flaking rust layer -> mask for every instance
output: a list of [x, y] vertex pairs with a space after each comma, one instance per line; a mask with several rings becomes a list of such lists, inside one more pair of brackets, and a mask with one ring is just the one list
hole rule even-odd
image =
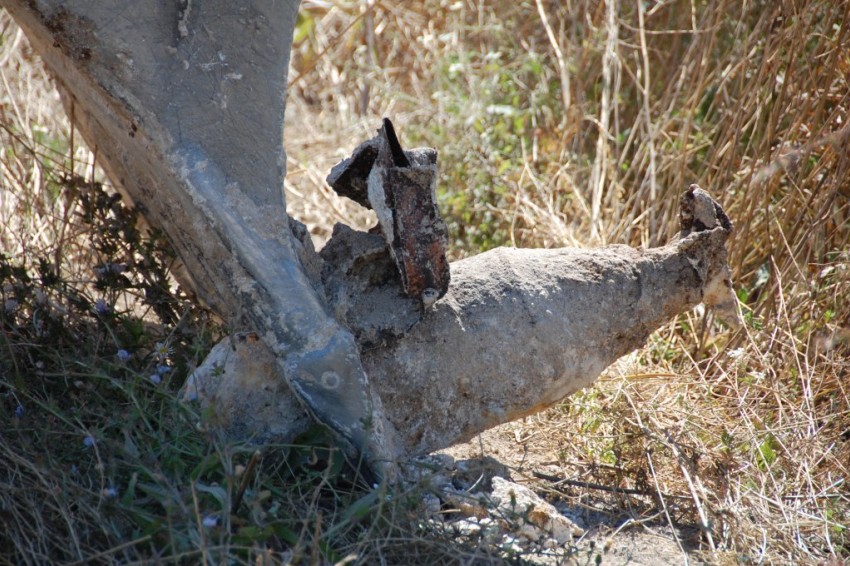
[[377, 136], [356, 148], [351, 157], [334, 167], [327, 180], [331, 187], [339, 194], [375, 210], [382, 234], [401, 277], [403, 291], [407, 296], [417, 299], [425, 307], [429, 307], [446, 294], [450, 280], [450, 270], [446, 252], [448, 244], [448, 231], [439, 213], [436, 198], [437, 152], [431, 148], [403, 151], [390, 120], [385, 118]]

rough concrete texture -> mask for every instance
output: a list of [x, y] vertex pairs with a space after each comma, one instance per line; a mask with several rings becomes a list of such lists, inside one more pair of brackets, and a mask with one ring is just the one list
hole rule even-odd
[[566, 249], [538, 250], [497, 249], [452, 265], [453, 283], [447, 295], [402, 339], [384, 348], [363, 353], [364, 364], [384, 402], [390, 419], [401, 436], [398, 443], [410, 454], [426, 453], [466, 439], [486, 428], [530, 414], [552, 405], [590, 383], [613, 361], [642, 345], [654, 329], [703, 301], [705, 285], [726, 267], [725, 230], [720, 227], [691, 235], [671, 245], [647, 251], [617, 245], [593, 250]]
[[[374, 236], [340, 228], [329, 245], [349, 253], [354, 264], [359, 250], [371, 250], [364, 256], [373, 258], [356, 271], [332, 254], [326, 257], [323, 278], [336, 313], [361, 337], [368, 336], [369, 346], [362, 353], [363, 363], [384, 404], [385, 414], [398, 435], [393, 441], [399, 457], [423, 454], [466, 440], [482, 430], [546, 408], [593, 382], [609, 364], [642, 345], [651, 333], [673, 317], [701, 303], [717, 280], [726, 281], [727, 253], [724, 245], [732, 228], [713, 217], [665, 247], [645, 250], [618, 245], [595, 249], [526, 250], [501, 248], [452, 264], [453, 281], [448, 293], [416, 322], [409, 301], [399, 290], [399, 283], [374, 244]], [[691, 192], [699, 199], [708, 196], [702, 190]], [[357, 294], [360, 289], [370, 288], [369, 294]], [[369, 284], [357, 283], [362, 276]]]
[[[693, 233], [715, 228], [719, 225], [724, 231], [732, 233], [733, 226], [731, 221], [717, 202], [712, 199], [709, 194], [693, 183], [682, 196], [680, 200], [680, 222], [681, 230], [679, 237], [684, 238]], [[727, 265], [714, 274], [705, 286], [703, 303], [714, 310], [723, 321], [735, 328], [740, 327], [742, 323], [736, 295], [733, 289], [731, 278], [731, 271]]]
[[283, 193], [285, 166], [282, 138], [288, 63], [299, 0], [274, 0], [181, 2], [101, 0], [2, 0], [58, 82], [66, 108], [111, 178], [154, 225], [162, 228], [183, 260], [200, 297], [228, 321], [254, 329], [276, 356], [281, 369], [276, 378], [285, 378], [314, 416], [331, 426], [376, 465], [392, 452], [383, 442], [379, 400], [372, 398], [354, 337], [334, 319], [306, 271], [288, 224]]
[[[387, 249], [386, 243], [380, 235], [355, 231], [346, 225], [336, 224], [332, 238], [320, 253], [323, 264], [322, 280], [328, 302], [337, 320], [345, 321], [363, 351], [384, 346], [404, 336], [423, 317], [419, 301], [403, 293], [399, 273]], [[391, 305], [391, 308], [375, 308], [375, 305]]]
[[256, 333], [241, 333], [230, 336], [228, 340], [231, 347], [215, 348], [200, 367], [188, 378], [183, 390], [183, 399], [187, 402], [197, 401], [204, 405], [217, 408], [208, 424], [230, 431], [232, 435], [261, 443], [283, 438], [291, 439], [306, 431], [313, 422], [283, 379], [268, 379], [279, 372], [276, 359], [269, 348], [261, 341]]

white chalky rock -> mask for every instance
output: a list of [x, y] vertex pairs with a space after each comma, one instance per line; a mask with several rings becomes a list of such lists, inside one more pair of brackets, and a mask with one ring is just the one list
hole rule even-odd
[[[580, 536], [582, 530], [571, 521], [559, 513], [556, 508], [541, 498], [530, 489], [499, 477], [494, 477], [492, 497], [498, 508], [506, 517], [525, 524], [520, 526], [520, 535], [535, 540], [544, 535], [548, 535], [562, 545], [572, 543], [573, 535]], [[531, 526], [538, 531], [535, 539], [531, 536], [530, 529], [525, 529], [524, 526]]]
[[541, 535], [540, 529], [529, 523], [525, 523], [518, 529], [517, 533], [521, 536], [535, 542], [539, 540]]
[[439, 498], [435, 495], [431, 493], [424, 493], [421, 499], [423, 508], [429, 517], [437, 515], [441, 509], [441, 503]]
[[481, 530], [481, 526], [477, 523], [477, 519], [472, 517], [466, 518], [453, 523], [453, 527], [459, 534], [466, 535], [471, 535], [479, 533]]

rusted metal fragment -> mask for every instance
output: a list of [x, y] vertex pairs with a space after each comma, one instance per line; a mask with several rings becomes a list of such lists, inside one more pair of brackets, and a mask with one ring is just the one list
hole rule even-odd
[[332, 168], [331, 172], [326, 179], [331, 188], [339, 195], [348, 198], [369, 209], [373, 208], [368, 200], [367, 180], [379, 152], [379, 138], [375, 137], [363, 143], [354, 150], [351, 157], [344, 160]]
[[397, 136], [393, 125], [390, 119], [384, 117], [382, 128], [379, 132], [379, 138], [383, 138], [386, 143], [386, 147], [389, 151], [383, 153], [383, 157], [382, 161], [386, 167], [393, 167], [406, 168], [412, 166], [409, 159], [402, 148]]
[[417, 299], [424, 306], [429, 307], [447, 292], [450, 279], [449, 263], [446, 257], [448, 231], [439, 213], [436, 199], [437, 151], [428, 147], [407, 151], [402, 148], [391, 121], [385, 118], [377, 136], [358, 146], [350, 157], [334, 167], [326, 180], [337, 193], [376, 211], [380, 228], [401, 277], [402, 288], [409, 297]]
[[449, 265], [446, 255], [448, 232], [445, 224], [440, 216], [436, 201], [436, 185], [437, 171], [435, 150], [404, 152], [398, 142], [390, 121], [386, 118], [379, 134], [379, 153], [368, 179], [369, 200], [377, 214], [381, 229], [400, 274], [404, 292], [410, 297], [418, 299], [424, 307], [430, 307], [447, 292], [450, 279]]
[[[379, 153], [379, 149], [384, 137], [380, 134], [364, 142], [353, 151], [351, 157], [345, 159], [333, 167], [326, 180], [330, 187], [339, 195], [348, 198], [369, 209], [373, 208], [369, 201], [367, 185], [368, 179]], [[437, 157], [437, 151], [432, 148], [418, 148], [411, 150], [402, 150], [393, 129], [392, 139], [394, 143], [387, 154], [391, 159], [387, 166], [411, 167], [411, 163], [418, 166], [436, 165]], [[384, 119], [391, 124], [390, 120]]]

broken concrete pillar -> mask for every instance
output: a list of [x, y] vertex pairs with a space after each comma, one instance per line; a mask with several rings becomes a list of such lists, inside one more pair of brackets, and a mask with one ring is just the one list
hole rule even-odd
[[[339, 320], [344, 320], [363, 346], [362, 362], [384, 404], [385, 414], [397, 435], [393, 443], [399, 457], [424, 454], [468, 439], [484, 429], [539, 411], [590, 385], [609, 364], [645, 343], [650, 334], [667, 321], [703, 302], [709, 307], [735, 305], [729, 280], [725, 243], [733, 227], [706, 192], [692, 186], [683, 197], [682, 234], [666, 247], [644, 250], [617, 245], [596, 249], [497, 249], [452, 264], [452, 284], [447, 294], [420, 317], [414, 300], [401, 294], [398, 276], [378, 236], [340, 227], [323, 253], [325, 291]], [[204, 366], [194, 379], [213, 395], [223, 381], [253, 379], [234, 363], [223, 376], [214, 377]], [[232, 416], [242, 397], [219, 398], [215, 404], [220, 414]], [[277, 399], [266, 398], [270, 406], [280, 402], [282, 409], [269, 423], [290, 419], [285, 390]], [[274, 431], [255, 424], [254, 431], [271, 441]], [[729, 323], [737, 323], [737, 310], [721, 311]], [[250, 354], [252, 358], [267, 355], [259, 343]], [[694, 210], [702, 221], [688, 221]]]
[[[311, 417], [329, 425], [379, 471], [394, 458], [431, 451], [466, 439], [485, 428], [545, 408], [592, 382], [607, 365], [641, 344], [658, 326], [702, 301], [709, 306], [733, 306], [724, 245], [732, 226], [706, 193], [692, 188], [683, 198], [682, 235], [671, 245], [647, 251], [617, 245], [595, 250], [496, 250], [453, 264], [451, 287], [443, 260], [444, 236], [429, 209], [436, 169], [427, 151], [418, 156], [403, 151], [386, 126], [364, 183], [356, 180], [350, 194], [375, 206], [387, 239], [340, 228], [319, 258], [302, 226], [287, 218], [283, 193], [285, 158], [281, 146], [287, 66], [298, 0], [205, 1], [163, 2], [156, 0], [0, 0], [21, 26], [57, 80], [66, 108], [115, 184], [125, 191], [151, 223], [162, 228], [186, 265], [197, 293], [225, 319], [255, 330], [257, 339], [228, 340], [215, 350], [225, 362], [225, 373], [205, 368], [194, 376], [187, 391], [216, 409], [221, 424], [244, 437], [287, 442]], [[227, 355], [220, 349], [235, 348], [239, 355]]]
[[293, 237], [282, 190], [285, 170], [282, 136], [289, 56], [299, 0], [202, 1], [118, 0], [0, 0], [23, 30], [55, 78], [67, 110], [115, 185], [127, 194], [151, 224], [162, 229], [185, 264], [195, 290], [219, 315], [238, 326], [252, 327], [275, 356], [280, 369], [276, 378], [285, 380], [316, 419], [328, 424], [377, 467], [394, 451], [385, 445], [379, 399], [373, 398], [354, 337], [330, 314], [318, 285], [308, 274], [303, 261], [313, 252], [308, 243]]

